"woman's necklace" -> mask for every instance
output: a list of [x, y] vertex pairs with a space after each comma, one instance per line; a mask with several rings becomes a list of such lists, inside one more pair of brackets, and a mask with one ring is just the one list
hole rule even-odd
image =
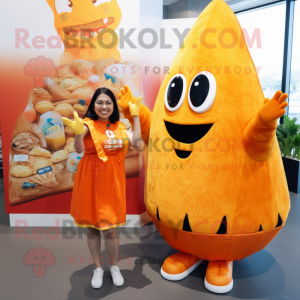
[[[107, 128], [109, 129], [111, 124], [109, 122], [107, 125], [106, 123]], [[106, 130], [107, 130], [104, 126], [100, 123], [101, 126]], [[99, 121], [101, 121], [100, 119]]]
[[115, 136], [114, 132], [110, 131], [109, 129], [111, 124], [109, 122], [106, 126], [108, 127], [106, 128], [100, 123], [101, 126], [105, 129], [105, 133], [107, 137], [112, 138], [116, 137]]

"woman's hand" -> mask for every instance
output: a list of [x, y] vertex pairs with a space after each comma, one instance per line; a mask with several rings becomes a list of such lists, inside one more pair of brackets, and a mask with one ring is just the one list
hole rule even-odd
[[63, 117], [62, 118], [64, 125], [66, 125], [70, 127], [75, 133], [75, 135], [80, 135], [84, 133], [85, 131], [83, 120], [80, 118], [79, 117], [77, 112], [75, 110], [74, 114], [75, 120], [73, 121], [67, 118]]
[[129, 107], [131, 115], [132, 116], [139, 116], [141, 101], [142, 103], [142, 97], [138, 97], [140, 98], [136, 99], [134, 104], [133, 105], [130, 101], [129, 103]]

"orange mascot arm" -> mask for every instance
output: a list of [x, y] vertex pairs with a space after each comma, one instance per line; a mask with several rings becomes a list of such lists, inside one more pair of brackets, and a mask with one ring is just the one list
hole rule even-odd
[[268, 160], [272, 154], [276, 143], [276, 137], [277, 119], [286, 113], [285, 108], [289, 105], [285, 101], [288, 96], [285, 92], [283, 95], [281, 91], [277, 91], [271, 100], [265, 99], [263, 105], [246, 127], [243, 138], [243, 142], [246, 152], [255, 160], [260, 162]]
[[[133, 118], [131, 115], [129, 108], [129, 103], [130, 101], [133, 105], [135, 102], [136, 98], [133, 96], [129, 87], [125, 85], [124, 88], [121, 89], [121, 93], [118, 95], [120, 100], [118, 102], [119, 107], [121, 108], [125, 118], [127, 118], [133, 126]], [[148, 145], [149, 135], [150, 130], [151, 118], [152, 113], [145, 105], [141, 104], [140, 106], [139, 119], [140, 119], [141, 133], [142, 138], [146, 144], [147, 145]]]

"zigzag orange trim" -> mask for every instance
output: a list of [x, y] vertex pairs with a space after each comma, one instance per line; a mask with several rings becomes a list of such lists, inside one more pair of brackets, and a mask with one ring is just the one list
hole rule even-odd
[[81, 224], [76, 222], [74, 216], [71, 214], [70, 214], [73, 218], [75, 223], [78, 227], [82, 227], [86, 228], [88, 227], [96, 229], [100, 231], [109, 229], [119, 227], [127, 223], [125, 222], [119, 223], [111, 225], [100, 227], [98, 227], [92, 224]]

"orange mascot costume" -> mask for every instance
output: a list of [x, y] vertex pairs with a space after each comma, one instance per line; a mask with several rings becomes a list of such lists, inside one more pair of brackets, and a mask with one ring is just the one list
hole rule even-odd
[[[209, 261], [204, 282], [206, 288], [212, 292], [225, 293], [231, 290], [233, 286], [232, 272], [233, 261], [242, 259], [264, 248], [276, 235], [285, 224], [290, 207], [289, 194], [281, 156], [276, 135], [277, 119], [285, 113], [287, 95], [277, 91], [271, 100], [265, 99], [254, 64], [248, 50], [242, 30], [234, 13], [223, 0], [214, 0], [204, 10], [187, 36], [160, 88], [153, 112], [142, 106], [140, 113], [142, 136], [148, 146], [145, 197], [146, 208], [157, 228], [168, 244], [180, 251], [165, 260], [161, 270], [161, 275], [168, 280], [181, 280], [198, 266], [202, 259]], [[119, 104], [127, 118], [129, 118], [128, 102], [133, 100], [122, 90]]]
[[120, 61], [121, 57], [117, 48], [120, 40], [115, 32], [120, 23], [122, 14], [119, 6], [116, 0], [46, 0], [54, 13], [54, 22], [56, 30], [60, 36], [65, 46], [65, 50], [60, 59], [61, 64], [69, 64], [78, 59], [81, 59], [89, 61], [112, 58]]

